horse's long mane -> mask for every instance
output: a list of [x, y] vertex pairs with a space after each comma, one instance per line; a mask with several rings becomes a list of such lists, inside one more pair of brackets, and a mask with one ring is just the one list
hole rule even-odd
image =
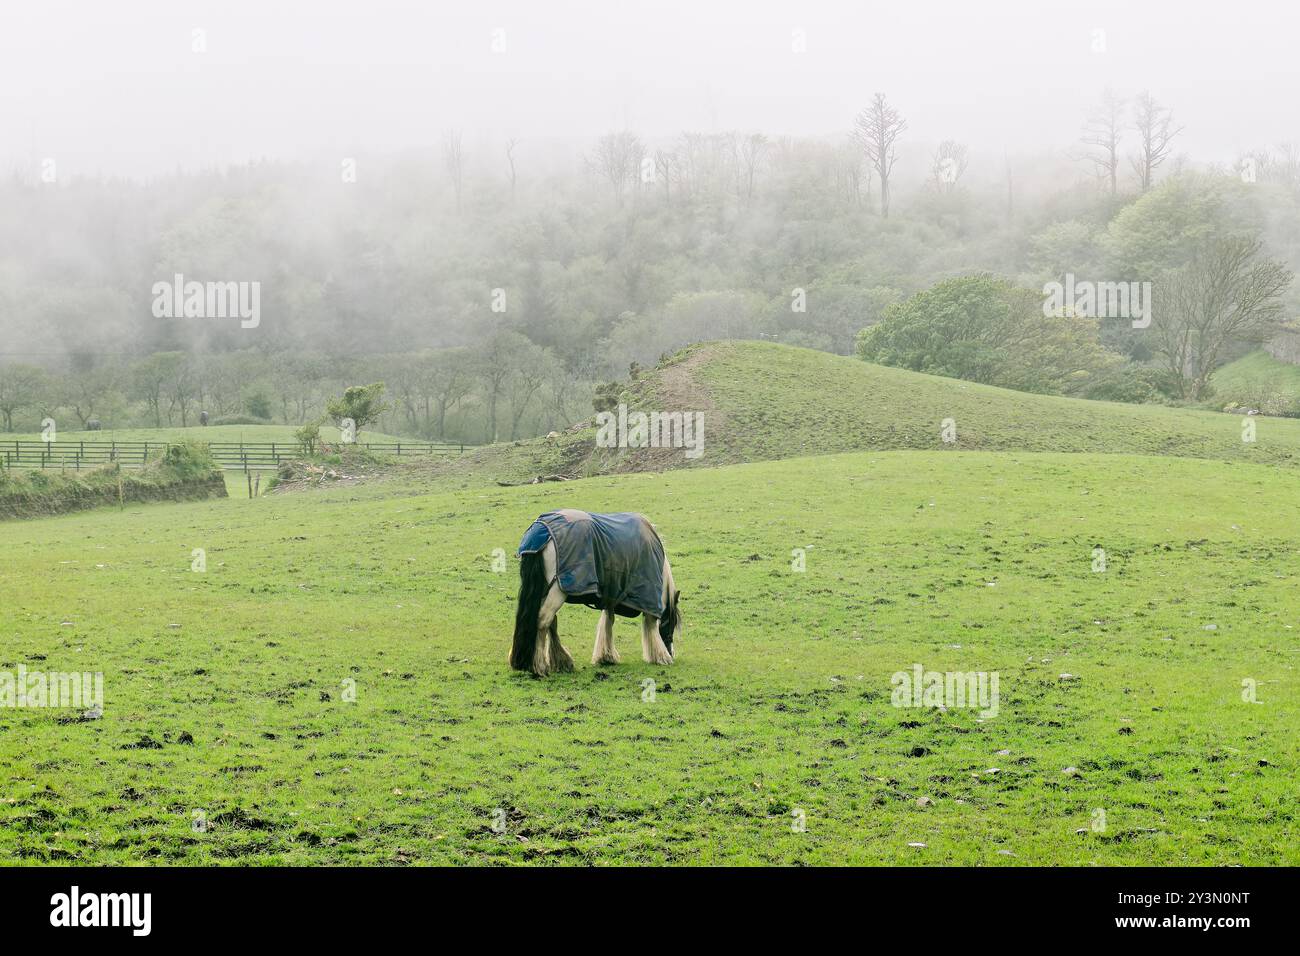
[[667, 604], [665, 612], [659, 623], [659, 634], [667, 648], [672, 651], [673, 638], [680, 620], [679, 602], [680, 592], [673, 594]]

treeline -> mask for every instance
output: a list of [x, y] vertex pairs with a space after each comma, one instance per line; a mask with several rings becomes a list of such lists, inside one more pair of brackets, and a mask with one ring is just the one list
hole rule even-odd
[[62, 428], [83, 428], [95, 421], [103, 428], [195, 426], [206, 411], [209, 424], [304, 423], [323, 420], [328, 401], [359, 381], [383, 381], [388, 409], [371, 429], [432, 439], [471, 442], [506, 440], [558, 429], [590, 413], [592, 387], [574, 379], [552, 351], [536, 345], [518, 333], [504, 331], [477, 346], [347, 358], [309, 352], [264, 353], [254, 350], [192, 355], [179, 351], [154, 353], [137, 359], [103, 357], [93, 362], [75, 357], [49, 368], [18, 362], [0, 362], [0, 423], [5, 431], [35, 431], [46, 417]]
[[[1202, 231], [1259, 240], [1263, 256], [1300, 269], [1300, 154], [1290, 146], [1250, 152], [1234, 164], [1198, 166], [1176, 152], [1178, 130], [1171, 109], [1145, 94], [1125, 99], [1107, 94], [1094, 114], [1080, 117], [1080, 141], [1033, 156], [993, 155], [907, 124], [904, 108], [879, 95], [834, 138], [776, 138], [753, 132], [691, 133], [658, 143], [618, 130], [571, 152], [526, 142], [468, 144], [451, 130], [436, 153], [272, 163], [135, 182], [92, 180], [48, 183], [16, 173], [0, 187], [0, 411], [6, 430], [53, 415], [131, 424], [190, 423], [198, 413], [299, 423], [319, 415], [326, 397], [358, 382], [385, 381], [395, 406], [380, 427], [399, 433], [473, 441], [537, 434], [589, 415], [593, 387], [693, 340], [755, 336], [852, 355], [858, 333], [919, 292], [958, 275], [992, 274], [1031, 291], [1068, 274], [1095, 280], [1146, 280], [1187, 267]], [[198, 282], [260, 282], [260, 320], [254, 325], [232, 318], [158, 318], [151, 290], [179, 274]], [[1106, 351], [1142, 368], [1161, 362], [1151, 337], [1103, 320], [1097, 334]], [[1280, 299], [1284, 315], [1300, 315], [1300, 292], [1292, 285]], [[1259, 336], [1254, 329], [1215, 356], [1224, 361]]]

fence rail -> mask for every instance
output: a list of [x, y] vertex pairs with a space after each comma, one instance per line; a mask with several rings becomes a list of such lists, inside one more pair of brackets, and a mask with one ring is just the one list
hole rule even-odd
[[[141, 466], [151, 458], [161, 455], [166, 448], [177, 443], [164, 441], [52, 441], [13, 440], [0, 442], [0, 465], [6, 468], [57, 468], [61, 470], [79, 470], [115, 462], [124, 466]], [[223, 469], [245, 470], [274, 468], [283, 460], [302, 457], [301, 447], [295, 442], [214, 442], [207, 443], [214, 459]], [[357, 442], [356, 446], [378, 454], [401, 456], [446, 456], [462, 454], [467, 446], [462, 443], [403, 441], [379, 443]]]

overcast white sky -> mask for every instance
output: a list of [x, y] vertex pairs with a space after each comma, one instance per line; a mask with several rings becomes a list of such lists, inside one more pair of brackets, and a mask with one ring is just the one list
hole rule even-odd
[[[1198, 160], [1231, 160], [1244, 148], [1300, 139], [1300, 65], [1294, 48], [1300, 32], [1300, 4], [1296, 0], [1071, 2], [914, 0], [895, 4], [863, 0], [657, 0], [633, 3], [544, 0], [215, 0], [0, 0], [0, 171], [56, 157], [61, 177], [100, 173], [144, 177], [161, 172], [257, 159], [385, 152], [436, 145], [443, 129], [461, 128], [468, 147], [504, 139], [586, 141], [612, 129], [629, 127], [651, 141], [688, 130], [757, 129], [773, 134], [842, 134], [875, 90], [885, 91], [907, 118], [916, 142], [961, 139], [978, 151], [1069, 149], [1077, 140], [1085, 111], [1107, 84], [1127, 94], [1149, 87], [1186, 128], [1177, 147]], [[205, 30], [207, 52], [192, 51], [194, 29]], [[806, 33], [806, 54], [791, 51], [796, 29]], [[493, 53], [493, 30], [504, 30], [505, 52]], [[1096, 30], [1104, 31], [1105, 52], [1093, 52]]]

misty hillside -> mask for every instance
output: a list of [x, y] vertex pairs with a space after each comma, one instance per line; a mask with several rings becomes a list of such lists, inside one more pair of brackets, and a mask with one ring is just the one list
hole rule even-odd
[[[1291, 31], [1183, 21], [1129, 10], [1117, 35], [1065, 13], [1033, 10], [1031, 29], [980, 15], [936, 23], [918, 10], [840, 11], [848, 29], [756, 21], [693, 8], [699, 32], [671, 38], [704, 58], [644, 75], [687, 85], [636, 97], [616, 83], [567, 88], [541, 51], [563, 50], [572, 62], [657, 63], [644, 38], [666, 29], [671, 17], [624, 30], [615, 11], [548, 18], [555, 36], [522, 14], [498, 30], [444, 7], [411, 13], [412, 35], [397, 38], [361, 18], [265, 19], [252, 34], [215, 9], [206, 27], [96, 25], [112, 48], [65, 35], [58, 17], [32, 11], [26, 34], [51, 43], [48, 68], [97, 90], [103, 109], [31, 89], [30, 44], [13, 44], [0, 61], [7, 90], [26, 90], [32, 114], [13, 114], [18, 95], [0, 102], [0, 128], [31, 133], [0, 138], [0, 430], [30, 433], [48, 416], [67, 432], [99, 420], [106, 429], [190, 427], [201, 410], [225, 424], [304, 425], [322, 420], [328, 402], [350, 386], [385, 383], [379, 432], [468, 443], [513, 441], [562, 429], [589, 415], [595, 390], [692, 343], [719, 339], [775, 341], [838, 355], [855, 355], [861, 333], [899, 317], [931, 325], [931, 338], [954, 338], [928, 294], [956, 278], [987, 274], [1004, 284], [1020, 339], [1052, 282], [1152, 285], [1156, 324], [1138, 329], [1129, 315], [1072, 307], [1029, 338], [1055, 343], [1065, 374], [1032, 382], [975, 364], [897, 360], [886, 347], [863, 356], [886, 364], [1052, 395], [1209, 408], [1248, 403], [1255, 383], [1214, 371], [1274, 342], [1300, 315], [1300, 150], [1283, 94], [1214, 58], [1139, 55], [1126, 38], [1141, 27], [1193, 44], [1249, 34], [1254, 60]], [[436, 35], [438, 55], [351, 76], [296, 61], [290, 85], [263, 44], [325, 50], [349, 62]], [[945, 79], [877, 31], [891, 21], [955, 42]], [[157, 120], [180, 105], [235, 118], [218, 137], [173, 139]], [[1272, 278], [1243, 315], [1200, 313], [1266, 272]], [[179, 295], [188, 286], [239, 287], [238, 315]], [[1006, 323], [955, 342], [953, 351], [1016, 349]], [[132, 49], [149, 84], [127, 87], [106, 49]], [[1072, 77], [1068, 88], [1023, 83], [1032, 62]], [[1300, 414], [1299, 399], [1264, 404], [1270, 414]], [[992, 95], [972, 77], [1013, 85]], [[446, 82], [463, 75], [495, 77], [480, 85]], [[832, 63], [856, 80], [827, 83]]]
[[[479, 449], [459, 460], [409, 469], [465, 479], [521, 483], [540, 476], [584, 477], [590, 475], [719, 465], [866, 450], [962, 450], [1152, 455], [1291, 465], [1300, 459], [1300, 420], [1255, 419], [1255, 441], [1243, 441], [1243, 416], [1163, 407], [1130, 405], [1031, 394], [895, 369], [806, 349], [756, 342], [715, 342], [687, 348], [625, 388], [620, 397], [629, 407], [704, 413], [703, 454], [691, 461], [681, 450], [597, 448], [595, 426], [590, 422], [558, 436]], [[950, 418], [956, 441], [945, 443], [942, 430]]]
[[[736, 160], [741, 136], [685, 137], [659, 158], [673, 170], [666, 183], [638, 184], [623, 165], [603, 176], [579, 164], [544, 190], [514, 193], [496, 177], [476, 181], [461, 210], [436, 165], [392, 168], [343, 192], [318, 170], [276, 163], [219, 175], [185, 175], [140, 187], [114, 181], [45, 187], [15, 179], [0, 183], [0, 204], [13, 213], [0, 220], [0, 429], [30, 432], [48, 414], [63, 422], [100, 418], [107, 427], [185, 427], [202, 408], [223, 419], [298, 425], [319, 418], [327, 400], [348, 385], [383, 380], [391, 405], [378, 430], [414, 437], [480, 443], [544, 434], [585, 417], [594, 387], [693, 342], [714, 339], [768, 339], [843, 355], [852, 353], [858, 335], [952, 276], [988, 272], [1021, 292], [1021, 309], [1038, 312], [1043, 284], [1063, 276], [1158, 278], [1159, 293], [1179, 287], [1181, 270], [1204, 273], [1196, 258], [1219, 253], [1207, 235], [1251, 243], [1253, 262], [1294, 271], [1300, 262], [1300, 165], [1275, 162], [1271, 179], [1249, 184], [1215, 171], [1175, 173], [1143, 194], [1123, 185], [1114, 196], [1083, 180], [1022, 193], [1009, 209], [997, 184], [959, 182], [896, 194], [887, 217], [862, 170], [863, 155], [826, 142], [757, 141], [751, 168]], [[1300, 311], [1300, 286], [1284, 283], [1265, 309], [1191, 361], [1166, 355], [1158, 332], [1137, 333], [1126, 317], [1077, 320], [1070, 329], [1089, 365], [1121, 365], [1134, 377], [1154, 378], [1138, 390], [1099, 388], [1095, 374], [1049, 383], [1046, 390], [1085, 397], [1223, 405], [1206, 387], [1177, 382], [1169, 368], [1215, 367], [1261, 346]], [[151, 293], [180, 275], [188, 281], [227, 279], [261, 283], [257, 323], [236, 318], [158, 318]], [[649, 147], [621, 133], [596, 141], [596, 153], [617, 142], [648, 159]]]

